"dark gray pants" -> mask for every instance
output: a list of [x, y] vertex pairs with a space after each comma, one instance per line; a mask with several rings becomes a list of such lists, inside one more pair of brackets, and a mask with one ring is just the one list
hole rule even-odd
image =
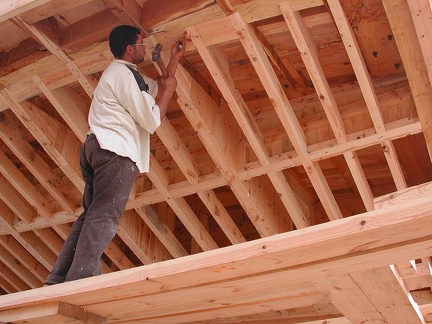
[[107, 150], [101, 149], [95, 135], [91, 134], [82, 145], [80, 155], [80, 164], [85, 184], [83, 199], [83, 212], [75, 221], [55, 264], [45, 283], [50, 284], [55, 284], [101, 274], [101, 258], [103, 251], [116, 234], [120, 218], [124, 211], [130, 192], [138, 171], [134, 162], [128, 158], [120, 156]]

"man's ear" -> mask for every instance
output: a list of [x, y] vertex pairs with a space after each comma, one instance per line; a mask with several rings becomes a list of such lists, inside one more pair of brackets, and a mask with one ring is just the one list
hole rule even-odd
[[130, 45], [127, 45], [125, 52], [127, 52], [129, 54], [133, 54], [133, 46], [129, 44]]

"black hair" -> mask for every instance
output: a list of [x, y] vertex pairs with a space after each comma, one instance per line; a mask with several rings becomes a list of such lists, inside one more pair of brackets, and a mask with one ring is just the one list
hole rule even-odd
[[125, 25], [121, 25], [114, 28], [111, 32], [109, 36], [109, 46], [112, 53], [115, 58], [121, 58], [125, 52], [128, 45], [134, 44], [138, 40], [138, 35], [142, 32], [138, 28], [134, 26]]

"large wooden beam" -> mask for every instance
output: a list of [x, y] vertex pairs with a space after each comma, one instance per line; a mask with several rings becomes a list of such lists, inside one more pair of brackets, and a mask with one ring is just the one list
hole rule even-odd
[[430, 232], [430, 225], [432, 221], [432, 202], [430, 198], [432, 183], [427, 183], [382, 199], [388, 201], [381, 209], [315, 226], [181, 258], [76, 281], [0, 297], [0, 321], [14, 309], [20, 309], [24, 312], [27, 307], [59, 300], [78, 306], [84, 305], [88, 311], [112, 318], [131, 319], [146, 319], [150, 322], [152, 317], [173, 316], [183, 313], [185, 308], [204, 319], [210, 319], [215, 316], [230, 316], [230, 307], [245, 307], [251, 303], [261, 303], [292, 298], [290, 302], [298, 307], [310, 305], [323, 300], [323, 295], [317, 293], [311, 282], [359, 271], [383, 267], [390, 264], [430, 255], [432, 250], [432, 238]]
[[[426, 64], [430, 65], [430, 62], [425, 62], [426, 57], [423, 56], [422, 48], [411, 15], [409, 6], [407, 0], [383, 0], [384, 7], [386, 11], [404, 66], [412, 91], [413, 97], [422, 126], [429, 154], [432, 160], [432, 89], [428, 72], [428, 67]], [[431, 28], [430, 20], [427, 28]]]
[[0, 22], [5, 21], [17, 15], [19, 15], [34, 8], [38, 7], [44, 4], [51, 2], [53, 0], [23, 0], [19, 1], [3, 1], [0, 5]]
[[107, 323], [106, 318], [87, 312], [87, 310], [73, 305], [61, 302], [47, 303], [49, 304], [36, 305], [27, 309], [25, 312], [21, 311], [12, 311], [4, 315], [4, 317], [7, 322], [9, 317], [14, 320], [14, 322], [26, 323], [28, 321], [34, 323], [78, 323], [99, 324], [103, 324]]

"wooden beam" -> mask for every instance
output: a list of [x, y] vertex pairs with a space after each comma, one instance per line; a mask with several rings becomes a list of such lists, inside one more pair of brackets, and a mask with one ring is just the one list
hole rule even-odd
[[[313, 38], [300, 13], [293, 10], [286, 2], [281, 4], [281, 9], [298, 49], [299, 50], [312, 81], [325, 113], [328, 121], [338, 143], [343, 143], [347, 141], [347, 137], [343, 120], [335, 98], [319, 61], [319, 56], [316, 43], [314, 42]], [[367, 210], [372, 210], [373, 206], [373, 195], [359, 160], [355, 152], [345, 152], [344, 157], [353, 177], [357, 187]]]
[[[46, 151], [74, 184], [80, 192], [83, 192], [84, 185], [79, 168], [78, 155], [79, 148], [81, 144], [75, 136], [62, 124], [30, 103], [26, 102], [19, 103], [12, 97], [7, 89], [2, 89], [1, 95], [8, 103], [15, 114], [43, 146]], [[67, 145], [63, 144], [67, 141]]]
[[157, 248], [161, 245], [155, 237], [155, 235], [134, 210], [126, 210], [120, 220], [120, 225], [117, 231], [117, 234], [141, 262], [143, 264], [149, 264], [165, 260], [170, 258], [170, 254]]
[[24, 265], [14, 256], [13, 251], [10, 247], [6, 248], [0, 244], [0, 261], [7, 265], [9, 269], [12, 269], [15, 274], [24, 282], [32, 288], [42, 287], [42, 280], [36, 277], [33, 272]]
[[[188, 150], [186, 146], [169, 121], [167, 118], [162, 120], [160, 127], [155, 131], [184, 175], [189, 183], [192, 185], [198, 184], [199, 171], [197, 164]], [[244, 240], [240, 231], [232, 219], [227, 213], [223, 205], [217, 201], [216, 195], [210, 191], [206, 191], [205, 193], [199, 191], [197, 192], [210, 212], [221, 228], [230, 240], [237, 243]], [[137, 212], [142, 216], [141, 211]], [[213, 208], [217, 205], [217, 209]]]
[[173, 233], [162, 221], [159, 217], [155, 210], [150, 206], [143, 206], [143, 207], [135, 209], [136, 211], [151, 230], [167, 249], [171, 254], [175, 258], [185, 256], [189, 254], [184, 248], [178, 240]]
[[[239, 202], [242, 206], [262, 237], [286, 231], [290, 228], [286, 224], [286, 220], [280, 218], [276, 219], [275, 212], [271, 213], [264, 213], [259, 204], [266, 208], [273, 205], [261, 196], [251, 194], [254, 188], [248, 188], [248, 184], [237, 179], [237, 162], [236, 158], [237, 142], [237, 131], [238, 125], [229, 110], [226, 110], [216, 104], [205, 91], [190, 75], [182, 66], [179, 66], [176, 75], [179, 85], [177, 88], [179, 95], [178, 101], [182, 109], [215, 162], [222, 176], [230, 186]], [[154, 47], [155, 41], [154, 37], [149, 37], [145, 40], [148, 42], [148, 48]], [[162, 53], [162, 59], [167, 62], [166, 53]]]
[[138, 28], [142, 31], [144, 36], [147, 36], [146, 32], [143, 28], [140, 22], [141, 16], [142, 8], [139, 2], [135, 0], [131, 1], [113, 0], [102, 0], [110, 10], [123, 24], [136, 26]]
[[[0, 277], [1, 277], [12, 287], [13, 287], [14, 291], [23, 291], [33, 288], [25, 282], [18, 274], [16, 274], [14, 270], [1, 261], [0, 262]], [[0, 319], [1, 321], [1, 316]]]
[[29, 247], [28, 243], [22, 239], [16, 240], [10, 235], [6, 236], [0, 236], [0, 245], [5, 249], [9, 249], [18, 261], [21, 264], [31, 271], [31, 272], [36, 278], [40, 280], [39, 285], [35, 287], [41, 286], [41, 284], [46, 278], [49, 274], [48, 270], [43, 266], [43, 262], [41, 262], [33, 256], [34, 252], [38, 257], [41, 254], [36, 252], [38, 247], [35, 246], [31, 249], [27, 250], [24, 246]]
[[148, 1], [143, 3], [141, 14], [141, 19], [140, 23], [148, 32], [152, 32], [156, 27], [165, 23], [190, 14], [195, 13], [199, 14], [205, 7], [213, 3], [211, 0], [198, 0], [200, 1], [192, 0], [174, 1], [168, 0], [161, 0], [156, 2], [152, 1]]
[[360, 322], [367, 320], [378, 322], [385, 322], [384, 318], [380, 312], [375, 307], [368, 297], [351, 277], [349, 274], [340, 276], [325, 278], [319, 281], [314, 282], [314, 284], [324, 295], [328, 297], [332, 304], [336, 306], [341, 312], [351, 323]]
[[224, 206], [218, 198], [213, 190], [206, 190], [196, 192], [206, 207], [210, 212], [220, 227], [232, 244], [236, 244], [241, 243], [246, 241], [246, 239], [239, 228], [230, 215]]
[[[234, 6], [236, 11], [242, 16], [247, 23], [248, 23], [273, 17], [278, 16], [281, 14], [279, 7], [280, 0], [255, 0], [246, 2], [242, 1], [231, 1]], [[304, 10], [302, 9], [312, 8], [323, 5], [323, 0], [289, 0], [289, 4], [295, 11]]]
[[167, 118], [161, 120], [161, 125], [157, 128], [156, 133], [170, 154], [176, 162], [178, 166], [190, 184], [197, 184], [199, 175], [199, 172], [197, 164], [192, 157], [186, 146], [172, 125]]
[[9, 146], [12, 151], [50, 194], [53, 198], [57, 200], [62, 207], [69, 213], [74, 214], [79, 203], [75, 198], [71, 196], [68, 190], [56, 175], [52, 172], [51, 168], [34, 149], [22, 136], [20, 129], [20, 125], [14, 115], [5, 114], [5, 119], [0, 122], [0, 138]]
[[88, 104], [81, 96], [69, 87], [61, 87], [50, 91], [47, 86], [37, 74], [32, 79], [52, 104], [59, 114], [81, 142], [84, 142], [89, 129], [88, 123], [84, 113]]
[[113, 28], [120, 24], [116, 16], [112, 13], [110, 9], [106, 9], [91, 16], [83, 19], [76, 23], [69, 26], [61, 36], [60, 48], [69, 55], [77, 51], [95, 44], [106, 40], [109, 34]]
[[7, 181], [3, 175], [0, 175], [0, 197], [3, 202], [10, 208], [19, 219], [27, 223], [31, 223], [37, 215], [36, 210], [19, 194], [11, 184]]
[[[334, 144], [336, 142], [322, 143], [326, 145], [313, 146], [309, 148], [309, 154], [312, 161], [319, 161], [330, 157], [339, 155], [352, 150], [353, 147], [360, 149], [379, 144], [382, 140], [395, 139], [422, 132], [421, 123], [417, 120], [404, 120], [401, 124], [398, 122], [394, 125], [390, 125], [389, 130], [382, 134], [377, 134], [372, 128], [370, 132], [363, 132], [356, 134], [350, 134], [348, 142], [343, 144]], [[239, 170], [236, 175], [242, 180], [278, 170], [284, 169], [298, 165], [302, 165], [300, 159], [294, 151], [293, 151], [271, 158], [272, 162], [270, 166], [266, 167], [256, 163], [249, 164], [247, 170]], [[170, 187], [170, 192], [173, 197], [181, 197], [195, 193], [199, 190], [207, 190], [223, 186], [227, 184], [224, 178], [217, 175], [200, 180], [197, 186], [191, 186], [183, 182]], [[163, 201], [163, 197], [156, 192], [149, 190], [136, 197], [134, 201], [128, 201], [128, 208], [135, 208], [142, 205], [152, 204]]]
[[[47, 269], [51, 269], [51, 268], [54, 263], [56, 258], [56, 254], [49, 248], [47, 250], [47, 246], [39, 237], [43, 235], [36, 230], [34, 232], [30, 231], [26, 231], [25, 233], [18, 233], [14, 226], [15, 216], [12, 211], [7, 205], [0, 201], [0, 208], [1, 224], [8, 232], [10, 236], [30, 253], [41, 265]], [[6, 246], [6, 242], [9, 240], [6, 236], [2, 236], [1, 242]], [[25, 252], [24, 252], [19, 255], [25, 255]], [[40, 273], [37, 269], [36, 273]]]
[[11, 1], [3, 2], [0, 6], [0, 22], [5, 21], [15, 16], [47, 3], [51, 2], [53, 0], [23, 0], [19, 1]]
[[[383, 133], [385, 129], [384, 121], [381, 108], [379, 104], [377, 95], [376, 95], [372, 81], [358, 43], [356, 39], [353, 31], [344, 12], [339, 0], [328, 0], [327, 2], [334, 18], [350, 60], [357, 78], [358, 83], [361, 89], [374, 126], [378, 133]], [[382, 145], [384, 153], [398, 190], [406, 188], [406, 182], [392, 141], [384, 141]]]
[[216, 243], [194, 213], [190, 207], [183, 198], [174, 198], [170, 196], [168, 189], [168, 181], [166, 173], [159, 164], [157, 160], [151, 155], [151, 167], [148, 176], [149, 178], [162, 195], [164, 199], [174, 211], [181, 221], [204, 251], [215, 249], [218, 247]]
[[9, 321], [9, 319], [13, 319], [18, 322], [25, 323], [29, 321], [33, 323], [60, 323], [77, 323], [100, 324], [106, 324], [107, 322], [106, 318], [89, 312], [84, 308], [77, 307], [77, 306], [65, 303], [60, 301], [41, 305], [36, 305], [25, 310], [25, 312], [21, 311], [12, 311], [3, 315], [5, 321]]
[[386, 12], [401, 56], [411, 89], [413, 97], [422, 125], [424, 134], [430, 157], [432, 160], [432, 88], [429, 76], [428, 71], [423, 54], [411, 15], [407, 0], [383, 0], [384, 7]]
[[[432, 182], [422, 186], [414, 187], [399, 196], [397, 202], [378, 210], [295, 231], [168, 261], [81, 280], [0, 297], [0, 320], [15, 308], [25, 312], [25, 308], [57, 300], [76, 305], [84, 305], [89, 312], [106, 315], [108, 319], [119, 316], [124, 320], [130, 318], [151, 320], [159, 316], [180, 315], [186, 307], [205, 316], [220, 314], [223, 309], [228, 317], [230, 307], [244, 306], [266, 300], [274, 301], [290, 297], [297, 307], [313, 304], [319, 300], [323, 301], [323, 294], [318, 294], [310, 282], [332, 277], [339, 277], [348, 273], [383, 267], [389, 264], [429, 255], [432, 248], [429, 224], [432, 220], [432, 203], [430, 199]], [[212, 297], [210, 301], [206, 297], [210, 291]], [[262, 289], [263, 284], [272, 289]], [[171, 311], [166, 310], [167, 301]], [[186, 295], [191, 298], [179, 298]], [[318, 253], [307, 253], [312, 250]]]
[[63, 52], [59, 45], [52, 41], [47, 36], [32, 25], [27, 22], [19, 16], [15, 16], [12, 20], [15, 24], [41, 44], [44, 45], [47, 50], [55, 56], [62, 62], [67, 63], [71, 61], [71, 60], [67, 54]]
[[[185, 0], [176, 3], [168, 0], [162, 0], [162, 2], [144, 2], [143, 7], [141, 20], [141, 24], [146, 29], [149, 34], [156, 34], [162, 32], [169, 32], [182, 30], [187, 27], [193, 25], [216, 20], [227, 17], [224, 12], [214, 1], [204, 0], [195, 1]], [[175, 12], [173, 8], [177, 8], [180, 12]], [[154, 18], [152, 12], [157, 14]]]
[[273, 105], [296, 151], [299, 156], [306, 171], [327, 213], [328, 219], [333, 220], [338, 219], [342, 217], [340, 210], [318, 163], [313, 162], [309, 160], [306, 144], [306, 138], [287, 98], [284, 94], [282, 87], [278, 81], [277, 77], [264, 50], [250, 27], [240, 15], [237, 13], [229, 16], [234, 28], [240, 36], [240, 40], [250, 59], [268, 95], [272, 100]]
[[[269, 154], [269, 149], [267, 145], [264, 141], [263, 135], [250, 111], [236, 86], [234, 81], [230, 75], [228, 63], [226, 56], [220, 48], [216, 45], [209, 47], [205, 46], [199, 33], [194, 27], [189, 27], [187, 31], [214, 79], [244, 134], [255, 153], [259, 161], [263, 165], [270, 165]], [[287, 182], [283, 182], [284, 176], [276, 172], [270, 178], [275, 186], [276, 190], [281, 194], [282, 200], [290, 214], [294, 222], [298, 228], [308, 226], [303, 212], [299, 206], [298, 202]]]
[[70, 61], [67, 65], [82, 87], [89, 97], [89, 98], [93, 98], [93, 94], [96, 87], [98, 83], [98, 80], [91, 75], [85, 75], [83, 71], [79, 68], [75, 61]]
[[346, 133], [344, 123], [337, 104], [325, 75], [322, 67], [319, 61], [318, 47], [314, 40], [299, 11], [295, 11], [286, 1], [280, 4], [282, 13], [287, 24], [305, 65], [321, 103], [335, 137], [338, 143], [344, 143], [346, 140]]
[[200, 36], [194, 27], [188, 27], [187, 31], [195, 45], [201, 57], [206, 65], [219, 88], [234, 116], [261, 164], [265, 165], [269, 165], [269, 149], [264, 140], [263, 135], [235, 84], [229, 72], [229, 66], [228, 59], [221, 49], [215, 45], [211, 47], [205, 46]]

